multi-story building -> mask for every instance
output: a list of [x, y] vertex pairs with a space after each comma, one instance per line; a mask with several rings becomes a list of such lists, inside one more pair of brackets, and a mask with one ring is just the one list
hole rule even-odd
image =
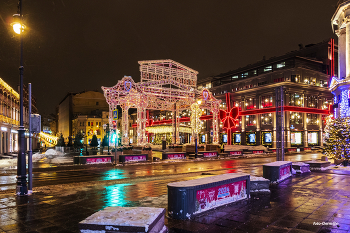
[[[103, 125], [108, 122], [108, 115], [109, 107], [102, 92], [94, 91], [85, 91], [80, 93], [68, 93], [60, 103], [57, 109], [58, 128], [57, 133], [60, 134], [61, 132], [66, 140], [70, 136], [74, 136], [77, 132], [81, 131], [85, 137], [85, 143], [91, 142], [92, 135], [96, 134], [98, 138], [101, 142], [104, 135]], [[107, 113], [107, 118], [106, 115], [106, 111]]]
[[[219, 99], [223, 101], [222, 108], [226, 110], [226, 96], [229, 96], [231, 105], [228, 109], [236, 106], [239, 110], [239, 115], [236, 127], [232, 129], [231, 141], [227, 144], [262, 145], [276, 148], [276, 89], [282, 86], [283, 90], [282, 100], [284, 125], [285, 147], [306, 147], [314, 145], [323, 146], [324, 117], [329, 114], [329, 107], [332, 103], [332, 95], [328, 88], [330, 77], [336, 73], [336, 60], [334, 54], [338, 51], [334, 47], [334, 41], [332, 40], [305, 46], [299, 45], [300, 49], [278, 57], [273, 57], [235, 70], [202, 80], [198, 84], [199, 89], [206, 87]], [[221, 127], [221, 139], [225, 144], [227, 137], [226, 132]], [[202, 132], [210, 138], [210, 128]]]
[[[2, 79], [0, 77], [0, 154], [6, 154], [18, 151], [18, 132], [20, 116], [20, 108], [19, 106], [20, 102], [20, 98], [19, 94]], [[24, 90], [23, 106], [24, 106], [23, 118], [24, 128], [28, 129], [29, 122], [28, 99], [28, 90], [25, 85]], [[37, 113], [36, 102], [35, 98], [36, 97], [32, 96], [32, 113]], [[28, 137], [28, 131], [25, 136]]]

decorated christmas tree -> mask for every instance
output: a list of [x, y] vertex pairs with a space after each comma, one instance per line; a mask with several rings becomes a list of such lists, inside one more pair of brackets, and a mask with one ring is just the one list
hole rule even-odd
[[325, 130], [325, 154], [329, 157], [335, 159], [348, 158], [348, 154], [350, 147], [350, 117], [340, 118], [336, 118], [334, 119], [329, 116], [327, 118]]

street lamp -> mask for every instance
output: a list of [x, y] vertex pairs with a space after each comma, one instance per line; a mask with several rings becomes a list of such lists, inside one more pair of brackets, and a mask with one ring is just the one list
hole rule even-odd
[[13, 28], [16, 33], [20, 35], [20, 64], [19, 68], [20, 76], [20, 124], [18, 132], [18, 141], [19, 147], [17, 165], [17, 179], [16, 194], [19, 196], [23, 196], [27, 195], [28, 189], [27, 191], [26, 170], [25, 144], [25, 130], [23, 124], [23, 69], [24, 71], [23, 62], [23, 33], [24, 28], [23, 24], [22, 5], [22, 0], [19, 0], [18, 5], [18, 12], [13, 16], [20, 21], [13, 23]]

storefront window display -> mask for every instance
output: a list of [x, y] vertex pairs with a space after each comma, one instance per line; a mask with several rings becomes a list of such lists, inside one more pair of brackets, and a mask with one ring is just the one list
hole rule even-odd
[[261, 141], [263, 145], [270, 146], [272, 145], [272, 132], [268, 131], [270, 132], [261, 132]]
[[249, 145], [256, 145], [256, 133], [254, 132], [250, 132], [248, 133], [247, 131], [246, 138], [246, 144]]
[[233, 133], [233, 144], [236, 145], [241, 145], [241, 133]]
[[266, 114], [261, 114], [261, 124], [264, 125], [272, 125], [272, 114], [270, 113]]
[[302, 137], [303, 133], [301, 132], [291, 132], [291, 145], [295, 145], [294, 146], [298, 145], [302, 145], [303, 143], [303, 135]]
[[309, 132], [308, 135], [308, 144], [311, 145], [318, 145], [318, 132]]

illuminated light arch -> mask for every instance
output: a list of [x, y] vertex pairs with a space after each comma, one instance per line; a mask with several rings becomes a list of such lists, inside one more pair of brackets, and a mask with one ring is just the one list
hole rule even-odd
[[[207, 89], [200, 91], [196, 90], [197, 84], [197, 76], [198, 72], [177, 62], [168, 59], [166, 60], [159, 60], [139, 61], [141, 76], [141, 82], [137, 83], [130, 77], [126, 76], [113, 87], [101, 87], [104, 92], [104, 95], [109, 106], [109, 120], [111, 125], [112, 121], [112, 112], [119, 104], [122, 109], [122, 140], [123, 144], [128, 144], [128, 133], [129, 129], [128, 118], [128, 108], [137, 108], [137, 145], [144, 145], [146, 142], [146, 125], [152, 125], [153, 121], [147, 120], [146, 109], [161, 110], [171, 111], [174, 114], [171, 121], [173, 130], [173, 143], [179, 143], [179, 130], [180, 122], [179, 111], [187, 109], [200, 98], [203, 101], [199, 107], [210, 110], [213, 114], [213, 143], [216, 144], [219, 142], [218, 137], [218, 117], [220, 100], [215, 99]], [[203, 96], [203, 91], [205, 91], [205, 99]]]

